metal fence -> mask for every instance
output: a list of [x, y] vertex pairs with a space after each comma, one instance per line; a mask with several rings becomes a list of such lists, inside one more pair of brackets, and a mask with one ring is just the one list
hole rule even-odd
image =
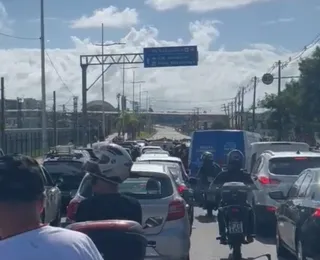
[[[6, 153], [10, 154], [11, 153], [16, 153], [25, 154], [34, 157], [38, 157], [43, 154], [42, 147], [42, 135], [41, 128], [34, 128], [30, 129], [9, 129], [5, 130], [5, 142], [0, 144], [0, 148]], [[57, 144], [60, 145], [67, 144], [71, 140], [74, 135], [74, 130], [71, 128], [57, 128]], [[54, 141], [54, 132], [53, 128], [48, 128], [48, 143], [49, 147], [55, 146]]]

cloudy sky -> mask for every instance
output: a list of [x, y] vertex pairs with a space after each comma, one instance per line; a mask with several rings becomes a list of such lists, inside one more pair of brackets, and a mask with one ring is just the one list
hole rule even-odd
[[[74, 95], [81, 97], [81, 72], [79, 64], [79, 54], [98, 54], [101, 48], [93, 45], [101, 41], [101, 22], [105, 25], [105, 42], [122, 42], [126, 45], [106, 47], [104, 52], [115, 53], [141, 53], [146, 46], [198, 45], [199, 53], [199, 66], [187, 68], [143, 69], [142, 65], [135, 69], [136, 81], [145, 81], [141, 89], [149, 92], [154, 110], [175, 109], [190, 109], [197, 107], [214, 112], [220, 112], [221, 105], [230, 101], [235, 95], [239, 86], [246, 85], [254, 75], [260, 77], [278, 60], [286, 61], [289, 57], [293, 57], [316, 37], [319, 32], [320, 12], [319, 0], [137, 0], [133, 1], [125, 0], [112, 1], [108, 0], [57, 0], [53, 1], [45, 0], [46, 73], [48, 104], [52, 98], [52, 92], [56, 90], [59, 104], [71, 105], [70, 98]], [[5, 77], [7, 98], [41, 97], [39, 37], [40, 29], [39, 22], [40, 0], [0, 0], [0, 75]], [[107, 73], [105, 79], [106, 91], [106, 101], [116, 104], [116, 94], [122, 90], [122, 76], [121, 67], [113, 66]], [[130, 68], [125, 70], [127, 96], [132, 99], [132, 78], [133, 72]], [[101, 99], [101, 84], [99, 81], [88, 93], [88, 100]], [[88, 84], [92, 84], [102, 69], [93, 65], [88, 72]], [[265, 86], [261, 82], [258, 86], [258, 96], [263, 96], [265, 92], [275, 92], [277, 85]], [[283, 75], [298, 75], [296, 62], [293, 62], [283, 70]], [[251, 105], [252, 93], [247, 93], [245, 100], [247, 108]], [[12, 39], [4, 35], [18, 36]], [[309, 49], [303, 57], [309, 54]]]

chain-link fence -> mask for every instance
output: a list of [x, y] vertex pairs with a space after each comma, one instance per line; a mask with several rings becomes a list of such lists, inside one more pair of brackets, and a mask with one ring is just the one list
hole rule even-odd
[[[38, 157], [43, 154], [42, 147], [42, 135], [41, 128], [33, 128], [31, 129], [9, 129], [5, 130], [5, 142], [0, 144], [0, 147], [6, 154], [15, 153], [25, 154], [34, 157]], [[57, 128], [57, 144], [64, 145], [74, 138], [72, 138], [74, 134], [74, 130], [70, 128]], [[54, 141], [54, 132], [53, 128], [48, 128], [48, 143], [49, 147], [55, 146]]]

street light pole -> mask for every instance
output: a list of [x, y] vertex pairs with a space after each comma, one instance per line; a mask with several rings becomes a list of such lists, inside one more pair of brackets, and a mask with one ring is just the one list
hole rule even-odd
[[[101, 87], [102, 95], [102, 124], [103, 138], [105, 139], [106, 126], [105, 113], [105, 89], [104, 67], [104, 62], [102, 62], [102, 74], [101, 78], [102, 82], [102, 89]], [[102, 58], [103, 60], [104, 50], [104, 25], [102, 22], [101, 29], [101, 46]]]
[[48, 149], [47, 128], [46, 104], [46, 89], [45, 68], [45, 34], [44, 13], [44, 0], [40, 0], [40, 30], [41, 38], [40, 36], [41, 54], [41, 86], [42, 106], [42, 153], [46, 153]]

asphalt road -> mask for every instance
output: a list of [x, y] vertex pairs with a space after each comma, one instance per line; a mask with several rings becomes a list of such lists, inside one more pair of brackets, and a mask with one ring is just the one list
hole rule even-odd
[[[231, 251], [228, 246], [220, 245], [216, 238], [218, 235], [218, 225], [213, 218], [210, 222], [205, 216], [205, 211], [200, 208], [195, 208], [195, 219], [191, 239], [190, 260], [227, 260]], [[276, 251], [273, 238], [267, 238], [257, 237], [255, 242], [249, 245], [243, 245], [243, 260], [251, 260], [260, 255], [268, 253], [271, 254], [272, 260], [277, 260]], [[153, 139], [163, 138], [163, 137], [175, 139], [181, 139], [187, 137], [177, 132], [173, 128], [157, 126], [156, 128], [157, 132], [153, 137]], [[268, 258], [257, 258], [262, 260]], [[65, 218], [61, 221], [64, 222]]]
[[150, 139], [157, 139], [164, 138], [164, 137], [169, 139], [173, 139], [180, 140], [178, 139], [188, 138], [188, 136], [186, 136], [178, 132], [173, 128], [165, 126], [156, 126], [154, 127], [156, 130], [156, 134]]
[[[191, 237], [191, 241], [190, 260], [228, 260], [229, 255], [231, 251], [228, 246], [220, 245], [216, 238], [218, 235], [218, 225], [213, 218], [210, 222], [205, 216], [205, 211], [200, 208], [195, 208], [195, 218]], [[243, 245], [243, 260], [252, 260], [256, 257], [260, 255], [268, 253], [271, 254], [272, 260], [277, 260], [276, 251], [273, 239], [271, 238], [265, 238], [257, 237], [255, 242], [249, 245]], [[62, 218], [62, 222], [64, 222], [66, 218]], [[268, 259], [263, 257], [257, 259]]]
[[[200, 208], [195, 208], [195, 219], [191, 239], [191, 247], [190, 256], [191, 260], [227, 260], [230, 253], [231, 252], [228, 246], [220, 245], [216, 238], [218, 235], [218, 227], [217, 223], [212, 220], [208, 223], [208, 221], [205, 216], [205, 211]], [[276, 251], [273, 238], [267, 238], [257, 237], [255, 242], [251, 244], [243, 246], [243, 259], [248, 260], [263, 254], [267, 253], [271, 254], [272, 260], [278, 259], [276, 255]], [[264, 257], [265, 258], [257, 258], [260, 259], [268, 259]]]

